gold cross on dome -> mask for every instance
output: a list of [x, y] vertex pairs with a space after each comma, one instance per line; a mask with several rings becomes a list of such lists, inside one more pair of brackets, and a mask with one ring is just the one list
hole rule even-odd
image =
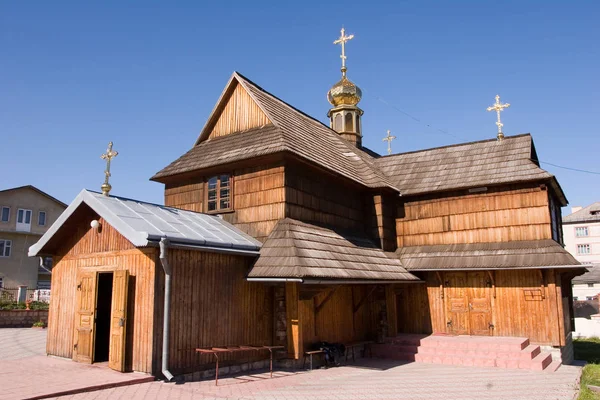
[[342, 53], [340, 57], [342, 60], [342, 71], [345, 76], [346, 67], [345, 64], [346, 58], [345, 51], [345, 43], [354, 38], [354, 35], [352, 34], [346, 36], [344, 27], [341, 30], [341, 34], [340, 38], [334, 41], [333, 44], [341, 44]]
[[387, 141], [387, 145], [388, 147], [387, 149], [388, 155], [392, 154], [391, 144], [392, 140], [396, 139], [396, 136], [392, 136], [390, 130], [387, 130], [387, 136], [381, 140], [383, 141]]
[[496, 102], [491, 106], [487, 108], [487, 111], [496, 111], [497, 113], [497, 120], [496, 124], [498, 127], [498, 134], [497, 136], [498, 140], [502, 140], [504, 138], [504, 134], [502, 133], [502, 129], [503, 125], [501, 122], [501, 118], [500, 114], [504, 109], [509, 107], [510, 105], [509, 103], [501, 104], [500, 101], [500, 96], [496, 94], [495, 98]]
[[110, 191], [112, 187], [109, 183], [109, 179], [111, 175], [110, 168], [111, 160], [117, 156], [118, 152], [112, 150], [113, 142], [109, 142], [106, 154], [101, 155], [101, 159], [107, 160], [106, 161], [105, 180], [101, 187], [103, 195], [108, 196]]

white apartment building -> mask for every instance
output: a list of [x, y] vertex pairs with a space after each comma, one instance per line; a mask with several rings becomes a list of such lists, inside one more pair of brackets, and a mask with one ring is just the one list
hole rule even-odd
[[[575, 329], [574, 336], [600, 336], [600, 320], [590, 317], [598, 311], [598, 299], [600, 292], [600, 201], [585, 207], [572, 207], [572, 213], [563, 218], [563, 235], [565, 247], [577, 260], [585, 264], [594, 264], [594, 267], [588, 267], [589, 272], [572, 280], [573, 290], [573, 297], [575, 309]], [[585, 304], [580, 301], [587, 301]]]

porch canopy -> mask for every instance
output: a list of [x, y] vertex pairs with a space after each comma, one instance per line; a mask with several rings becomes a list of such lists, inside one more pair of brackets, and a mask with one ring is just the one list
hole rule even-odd
[[452, 244], [444, 245], [415, 246], [400, 248], [396, 251], [401, 261], [408, 271], [476, 270], [536, 269], [559, 268], [580, 268], [582, 265], [558, 243], [553, 240], [533, 240], [531, 241], [518, 241], [491, 243]]
[[171, 247], [180, 247], [200, 250], [232, 253], [257, 256], [261, 243], [219, 217], [115, 196], [105, 196], [99, 193], [83, 189], [38, 242], [29, 248], [29, 256], [48, 255], [59, 245], [63, 236], [71, 234], [68, 228], [69, 220], [76, 220], [82, 208], [90, 208], [136, 247], [157, 246], [162, 238], [168, 239]]
[[412, 282], [419, 281], [417, 277], [408, 272], [394, 253], [387, 253], [380, 249], [367, 236], [355, 231], [351, 232], [310, 224], [289, 218], [285, 218], [278, 223], [261, 248], [259, 258], [247, 277], [248, 281], [285, 281], [309, 284], [332, 284]]

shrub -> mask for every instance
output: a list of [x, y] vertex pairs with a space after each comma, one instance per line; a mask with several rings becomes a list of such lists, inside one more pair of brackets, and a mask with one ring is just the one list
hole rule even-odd
[[36, 327], [45, 328], [45, 326], [46, 326], [44, 322], [40, 320], [40, 321], [35, 322], [33, 325], [33, 327]]
[[[19, 303], [12, 301], [0, 301], [0, 310], [22, 310], [26, 309], [26, 303]], [[50, 304], [42, 302], [31, 302], [29, 306], [31, 310], [48, 310]]]

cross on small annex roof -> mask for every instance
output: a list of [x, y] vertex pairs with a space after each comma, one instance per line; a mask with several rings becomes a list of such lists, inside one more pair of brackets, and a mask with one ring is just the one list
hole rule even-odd
[[113, 142], [109, 142], [108, 147], [106, 153], [101, 155], [101, 159], [106, 160], [105, 179], [104, 183], [101, 186], [101, 188], [103, 195], [108, 196], [110, 191], [112, 187], [109, 182], [109, 179], [111, 175], [110, 168], [111, 160], [117, 156], [119, 152], [112, 150]]
[[345, 63], [347, 56], [346, 58], [345, 51], [345, 43], [354, 38], [354, 34], [347, 35], [345, 34], [345, 30], [346, 29], [342, 28], [340, 38], [339, 38], [332, 43], [335, 44], [341, 44], [342, 54], [341, 53], [340, 57], [342, 60], [342, 73], [345, 77], [346, 70], [346, 66]]
[[381, 140], [383, 141], [387, 141], [387, 149], [388, 155], [392, 154], [391, 144], [392, 140], [396, 139], [396, 136], [391, 135], [391, 131], [389, 130], [387, 130], [387, 136]]
[[487, 108], [487, 111], [496, 111], [497, 113], [497, 120], [496, 124], [498, 127], [498, 132], [497, 139], [501, 141], [504, 137], [504, 135], [502, 131], [503, 124], [501, 122], [500, 112], [509, 107], [510, 105], [509, 103], [501, 104], [500, 101], [500, 96], [496, 94], [495, 99], [495, 103], [491, 106]]

